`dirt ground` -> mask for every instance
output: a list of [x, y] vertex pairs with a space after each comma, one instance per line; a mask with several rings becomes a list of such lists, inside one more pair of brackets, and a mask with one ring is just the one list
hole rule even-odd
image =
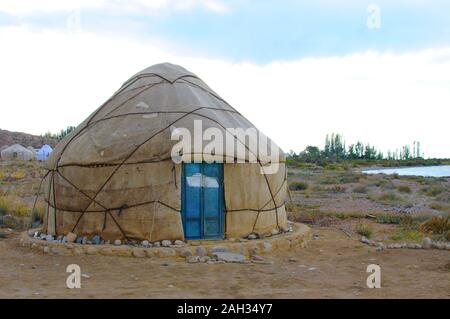
[[[49, 256], [34, 252], [19, 245], [18, 233], [10, 235], [7, 239], [0, 239], [0, 298], [220, 298], [450, 298], [450, 252], [443, 250], [422, 250], [400, 249], [377, 252], [374, 248], [365, 245], [336, 229], [315, 227], [312, 232], [319, 238], [309, 242], [308, 247], [294, 254], [269, 257], [273, 264], [189, 264], [182, 260], [166, 259], [143, 259], [120, 257], [92, 256], [73, 257]], [[66, 266], [74, 263], [81, 265], [81, 271], [90, 278], [82, 277], [81, 289], [66, 289]], [[366, 285], [366, 269], [368, 264], [378, 264], [381, 268], [381, 289], [369, 289]], [[289, 261], [289, 257], [295, 257], [296, 261]]]

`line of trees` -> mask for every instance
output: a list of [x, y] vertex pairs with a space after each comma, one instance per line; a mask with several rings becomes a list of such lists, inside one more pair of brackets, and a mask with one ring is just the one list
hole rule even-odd
[[341, 134], [332, 133], [331, 135], [327, 134], [326, 136], [324, 148], [320, 149], [316, 146], [307, 146], [304, 151], [297, 154], [295, 152], [291, 151], [289, 155], [299, 161], [309, 162], [330, 161], [355, 160], [359, 159], [370, 160], [400, 160], [423, 159], [424, 155], [421, 151], [420, 146], [420, 142], [414, 141], [412, 149], [409, 145], [405, 145], [399, 149], [392, 151], [389, 150], [385, 157], [384, 153], [368, 143], [366, 144], [360, 141], [354, 144], [351, 144], [347, 146], [345, 140]]
[[61, 131], [55, 134], [55, 133], [48, 132], [43, 135], [43, 137], [47, 138], [51, 138], [55, 139], [59, 141], [61, 140], [67, 135], [72, 132], [75, 128], [74, 126], [68, 126], [67, 128], [59, 130]]

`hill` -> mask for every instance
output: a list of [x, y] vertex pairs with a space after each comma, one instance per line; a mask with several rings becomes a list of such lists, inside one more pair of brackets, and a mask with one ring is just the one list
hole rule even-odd
[[34, 135], [21, 132], [13, 132], [5, 130], [0, 129], [0, 148], [4, 145], [8, 145], [9, 146], [15, 144], [20, 144], [25, 147], [32, 146], [35, 148], [40, 148], [42, 145], [47, 144], [53, 147], [55, 147], [57, 140], [53, 138]]

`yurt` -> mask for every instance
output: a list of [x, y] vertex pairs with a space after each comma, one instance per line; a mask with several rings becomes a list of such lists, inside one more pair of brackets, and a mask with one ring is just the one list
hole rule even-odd
[[38, 161], [43, 161], [47, 160], [47, 159], [53, 150], [50, 145], [45, 144], [36, 152], [36, 156]]
[[[236, 148], [250, 150], [255, 137], [241, 138], [230, 129], [234, 128], [259, 132], [249, 121], [217, 94], [196, 75], [177, 65], [166, 63], [152, 66], [138, 73], [125, 82], [120, 89], [56, 146], [46, 163], [46, 193], [47, 210], [44, 220], [44, 232], [55, 235], [75, 233], [79, 236], [99, 235], [106, 240], [120, 239], [157, 241], [162, 240], [181, 240], [239, 238], [253, 234], [261, 236], [288, 229], [285, 209], [286, 181], [287, 177], [283, 152], [269, 139], [258, 147], [268, 149], [267, 154], [231, 153], [220, 147], [206, 153], [207, 139], [196, 145], [173, 152], [182, 139], [174, 139], [174, 135], [183, 132], [198, 137], [198, 123], [202, 125], [200, 136], [212, 131], [235, 142]], [[269, 171], [265, 168], [275, 164], [278, 169]]]
[[9, 145], [4, 145], [0, 147], [0, 159], [1, 157], [1, 151], [3, 151], [5, 149], [9, 147]]
[[21, 145], [17, 144], [12, 145], [6, 148], [1, 151], [1, 158], [5, 160], [17, 159], [20, 160], [33, 160], [35, 157], [35, 153], [26, 148]]

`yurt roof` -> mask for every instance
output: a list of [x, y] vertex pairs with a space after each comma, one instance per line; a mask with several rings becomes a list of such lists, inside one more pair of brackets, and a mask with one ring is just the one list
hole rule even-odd
[[[124, 83], [120, 89], [72, 132], [58, 143], [46, 164], [48, 169], [53, 169], [59, 166], [74, 165], [95, 165], [158, 161], [169, 159], [171, 155], [171, 149], [179, 141], [170, 139], [172, 132], [178, 128], [185, 128], [194, 134], [194, 120], [202, 120], [202, 129], [215, 128], [221, 131], [224, 137], [231, 132], [227, 128], [241, 128], [245, 130], [255, 126], [210, 88], [199, 77], [180, 66], [168, 63], [163, 63], [152, 66], [136, 74]], [[251, 142], [247, 139], [241, 142], [247, 146]], [[280, 160], [284, 157], [283, 152], [279, 149]]]
[[49, 145], [45, 144], [38, 150], [50, 150], [51, 152], [52, 148], [50, 145]]
[[15, 144], [13, 145], [8, 147], [3, 150], [5, 152], [32, 152], [27, 148], [19, 144]]

